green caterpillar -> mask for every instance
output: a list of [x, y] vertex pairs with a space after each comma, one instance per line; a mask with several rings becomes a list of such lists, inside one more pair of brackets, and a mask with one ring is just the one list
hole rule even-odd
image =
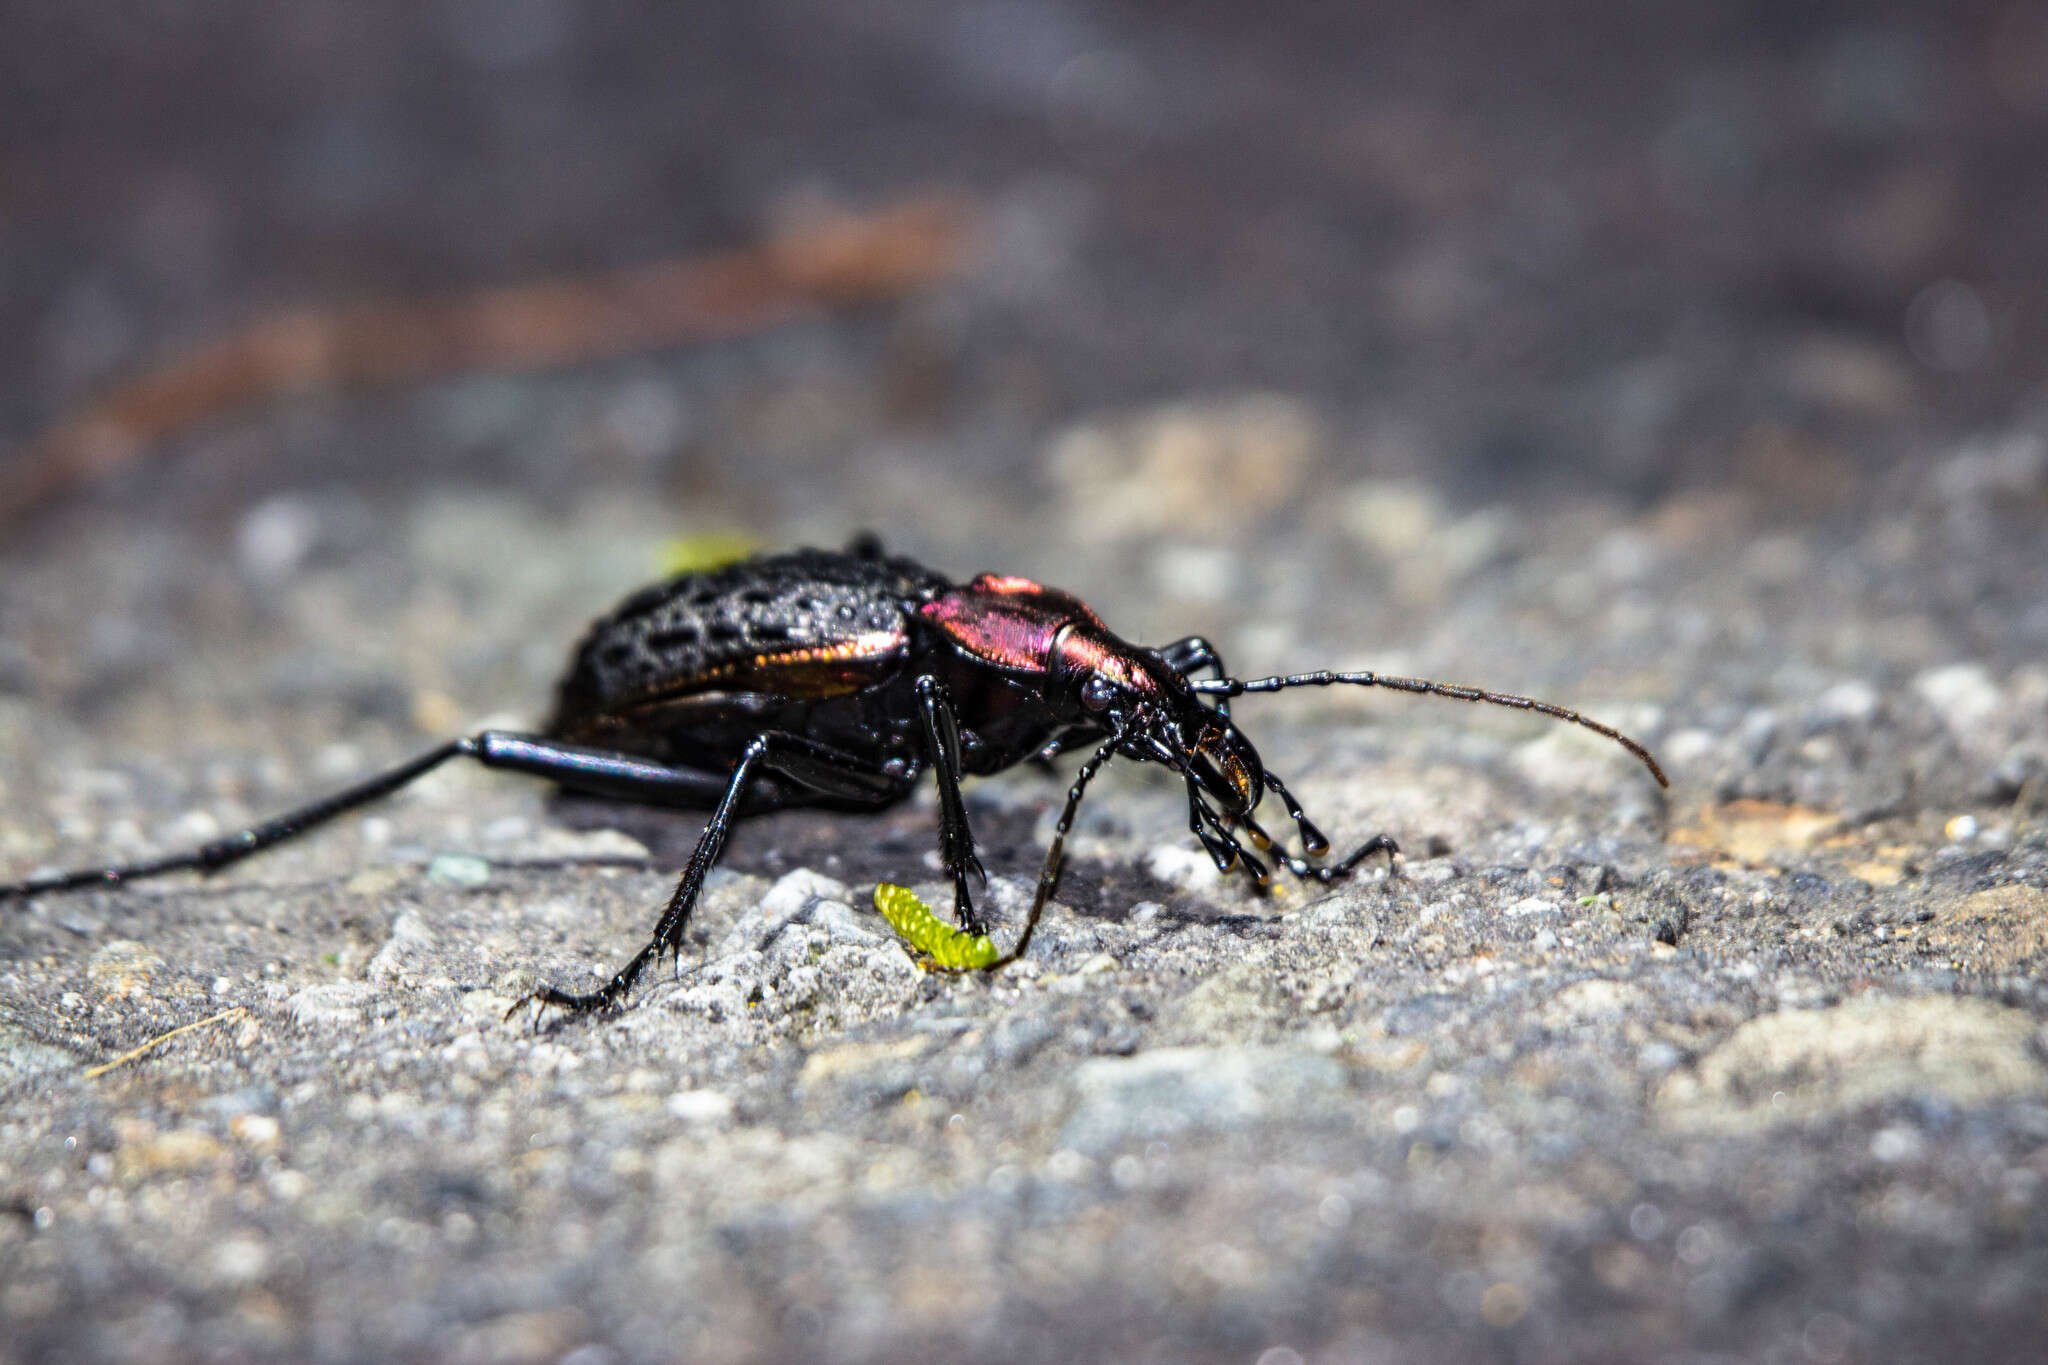
[[907, 887], [885, 883], [877, 886], [873, 897], [876, 908], [912, 949], [942, 967], [959, 970], [987, 968], [1000, 958], [1000, 952], [987, 936], [971, 936], [954, 926], [943, 921]]

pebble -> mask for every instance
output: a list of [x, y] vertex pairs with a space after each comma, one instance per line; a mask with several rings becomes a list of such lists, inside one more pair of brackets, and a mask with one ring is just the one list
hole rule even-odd
[[1220, 1132], [1271, 1122], [1276, 1114], [1316, 1110], [1335, 1102], [1344, 1091], [1345, 1068], [1330, 1056], [1291, 1047], [1217, 1048], [1168, 1046], [1126, 1058], [1093, 1058], [1076, 1067], [1071, 1083], [1077, 1100], [1061, 1133], [1061, 1146], [1098, 1155], [1128, 1144], [1168, 1140], [1193, 1131]]
[[1197, 892], [1213, 889], [1220, 882], [1221, 874], [1205, 851], [1179, 844], [1161, 844], [1144, 854], [1144, 865], [1150, 876], [1186, 891]]
[[1731, 1131], [1824, 1121], [1865, 1105], [1902, 1100], [1932, 1101], [1962, 1107], [2048, 1094], [2048, 1067], [2034, 1049], [2035, 1021], [2023, 1010], [1970, 998], [1924, 997], [1904, 1000], [1862, 998], [1830, 1008], [1781, 1010], [1744, 1023], [1692, 1067], [1668, 1078], [1655, 1099], [1659, 1115], [1674, 1131], [1708, 1130]]
[[1866, 681], [1857, 679], [1840, 682], [1830, 687], [1819, 696], [1814, 705], [1814, 715], [1825, 721], [1859, 723], [1869, 720], [1878, 710], [1879, 696], [1876, 688]]
[[724, 1123], [733, 1116], [735, 1105], [730, 1095], [714, 1090], [683, 1090], [670, 1094], [663, 1107], [671, 1117], [688, 1124]]
[[2002, 706], [2001, 691], [1981, 664], [1959, 663], [1922, 672], [1914, 678], [1912, 687], [1958, 739], [1973, 737], [1998, 714]]
[[376, 994], [375, 988], [363, 982], [344, 981], [318, 984], [306, 987], [291, 995], [286, 1002], [286, 1010], [295, 1022], [308, 1026], [340, 1027], [361, 1022], [364, 1009]]
[[432, 881], [469, 888], [481, 887], [489, 881], [492, 869], [489, 860], [469, 854], [442, 854], [433, 858], [427, 869], [427, 876]]

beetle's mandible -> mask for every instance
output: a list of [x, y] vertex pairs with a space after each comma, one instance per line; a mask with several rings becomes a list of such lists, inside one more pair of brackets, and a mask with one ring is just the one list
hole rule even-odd
[[[987, 573], [960, 585], [865, 538], [844, 552], [801, 550], [685, 575], [636, 593], [592, 627], [576, 651], [549, 722], [537, 735], [490, 730], [456, 739], [365, 782], [187, 853], [0, 884], [0, 900], [224, 866], [384, 796], [456, 756], [548, 778], [567, 789], [644, 803], [709, 809], [712, 813], [648, 942], [603, 985], [582, 994], [544, 985], [527, 999], [579, 1013], [617, 1005], [652, 961], [681, 952], [687, 920], [737, 818], [793, 805], [874, 811], [905, 799], [928, 769], [937, 783], [939, 857], [955, 889], [954, 915], [966, 935], [985, 935], [972, 884], [984, 878], [962, 800], [961, 779], [1077, 748], [1091, 749], [1070, 787], [1019, 939], [990, 968], [1023, 954], [1057, 877], [1064, 840], [1089, 782], [1113, 756], [1162, 764], [1184, 780], [1190, 829], [1222, 870], [1240, 869], [1263, 884], [1269, 870], [1247, 843], [1296, 877], [1329, 883], [1395, 843], [1381, 834], [1338, 862], [1320, 863], [1330, 844], [1230, 717], [1230, 698], [1305, 686], [1364, 685], [1509, 706], [1572, 722], [1619, 742], [1668, 787], [1664, 773], [1642, 744], [1586, 716], [1531, 698], [1421, 679], [1326, 671], [1244, 680], [1231, 677], [1213, 647], [1196, 635], [1155, 649], [1125, 642], [1075, 596], [1019, 577]], [[1277, 797], [1298, 830], [1302, 853], [1288, 853], [1254, 818], [1265, 796]]]

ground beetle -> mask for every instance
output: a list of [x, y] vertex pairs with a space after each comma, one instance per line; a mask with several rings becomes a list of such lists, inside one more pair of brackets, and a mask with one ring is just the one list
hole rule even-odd
[[[1230, 698], [1303, 686], [1366, 685], [1514, 707], [1576, 723], [1618, 742], [1669, 785], [1643, 745], [1580, 714], [1530, 698], [1420, 679], [1331, 670], [1240, 681], [1201, 636], [1150, 649], [1125, 642], [1075, 596], [1020, 577], [985, 573], [962, 586], [865, 538], [844, 552], [801, 550], [680, 576], [632, 595], [587, 633], [562, 684], [554, 715], [540, 735], [489, 730], [454, 740], [371, 780], [187, 853], [125, 865], [38, 875], [0, 887], [0, 899], [129, 881], [179, 870], [213, 871], [381, 797], [456, 756], [548, 778], [576, 792], [713, 812], [648, 943], [599, 989], [579, 994], [544, 985], [526, 999], [581, 1013], [617, 1005], [651, 961], [680, 951], [688, 918], [737, 818], [793, 805], [874, 811], [905, 799], [928, 768], [937, 780], [939, 857], [955, 888], [954, 914], [966, 934], [986, 934], [970, 885], [984, 878], [961, 798], [961, 778], [1093, 745], [1069, 789], [1020, 938], [992, 967], [1022, 955], [1057, 877], [1063, 843], [1090, 779], [1115, 755], [1165, 765], [1185, 781], [1189, 826], [1222, 871], [1240, 868], [1263, 885], [1269, 870], [1239, 835], [1295, 876], [1329, 884], [1373, 853], [1399, 851], [1383, 833], [1336, 863], [1317, 865], [1330, 844], [1230, 718]], [[1304, 858], [1281, 849], [1253, 816], [1265, 795], [1277, 797], [1298, 829]]]

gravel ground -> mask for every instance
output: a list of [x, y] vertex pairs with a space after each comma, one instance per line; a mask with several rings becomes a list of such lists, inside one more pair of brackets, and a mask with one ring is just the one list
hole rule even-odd
[[[879, 878], [940, 899], [930, 794], [875, 818], [796, 812], [746, 823], [699, 910], [682, 964], [598, 1020], [503, 1018], [534, 981], [588, 985], [640, 944], [699, 820], [560, 797], [520, 778], [447, 768], [373, 810], [223, 873], [0, 906], [0, 1360], [1233, 1361], [1846, 1361], [2035, 1358], [2048, 1332], [2048, 412], [2042, 391], [2038, 186], [2048, 95], [2015, 54], [2048, 48], [2032, 10], [1819, 9], [1796, 28], [1701, 19], [1645, 32], [1623, 7], [1565, 6], [1570, 42], [1511, 14], [1302, 9], [1285, 23], [1111, 6], [901, 6], [858, 22], [790, 3], [724, 22], [529, 1], [520, 42], [478, 24], [479, 7], [259, 7], [216, 22], [152, 8], [140, 28], [25, 15], [0, 148], [17, 186], [0, 205], [0, 414], [25, 432], [168, 344], [273, 301], [447, 288], [735, 240], [779, 197], [959, 185], [984, 207], [987, 248], [971, 272], [899, 304], [683, 351], [377, 394], [307, 396], [209, 420], [0, 541], [0, 876], [183, 848], [481, 725], [537, 723], [579, 629], [697, 536], [836, 545], [862, 527], [951, 573], [1024, 572], [1078, 592], [1133, 639], [1208, 634], [1242, 675], [1336, 665], [1477, 681], [1579, 707], [1649, 742], [1672, 773], [1669, 793], [1597, 736], [1501, 711], [1364, 691], [1247, 699], [1239, 719], [1340, 845], [1392, 833], [1406, 859], [1331, 889], [1218, 881], [1163, 775], [1113, 765], [1083, 808], [1059, 895], [1025, 961], [990, 977], [923, 973], [869, 906]], [[1001, 936], [1019, 920], [1067, 777], [1024, 768], [968, 787]], [[173, 99], [202, 68], [221, 93]]]

